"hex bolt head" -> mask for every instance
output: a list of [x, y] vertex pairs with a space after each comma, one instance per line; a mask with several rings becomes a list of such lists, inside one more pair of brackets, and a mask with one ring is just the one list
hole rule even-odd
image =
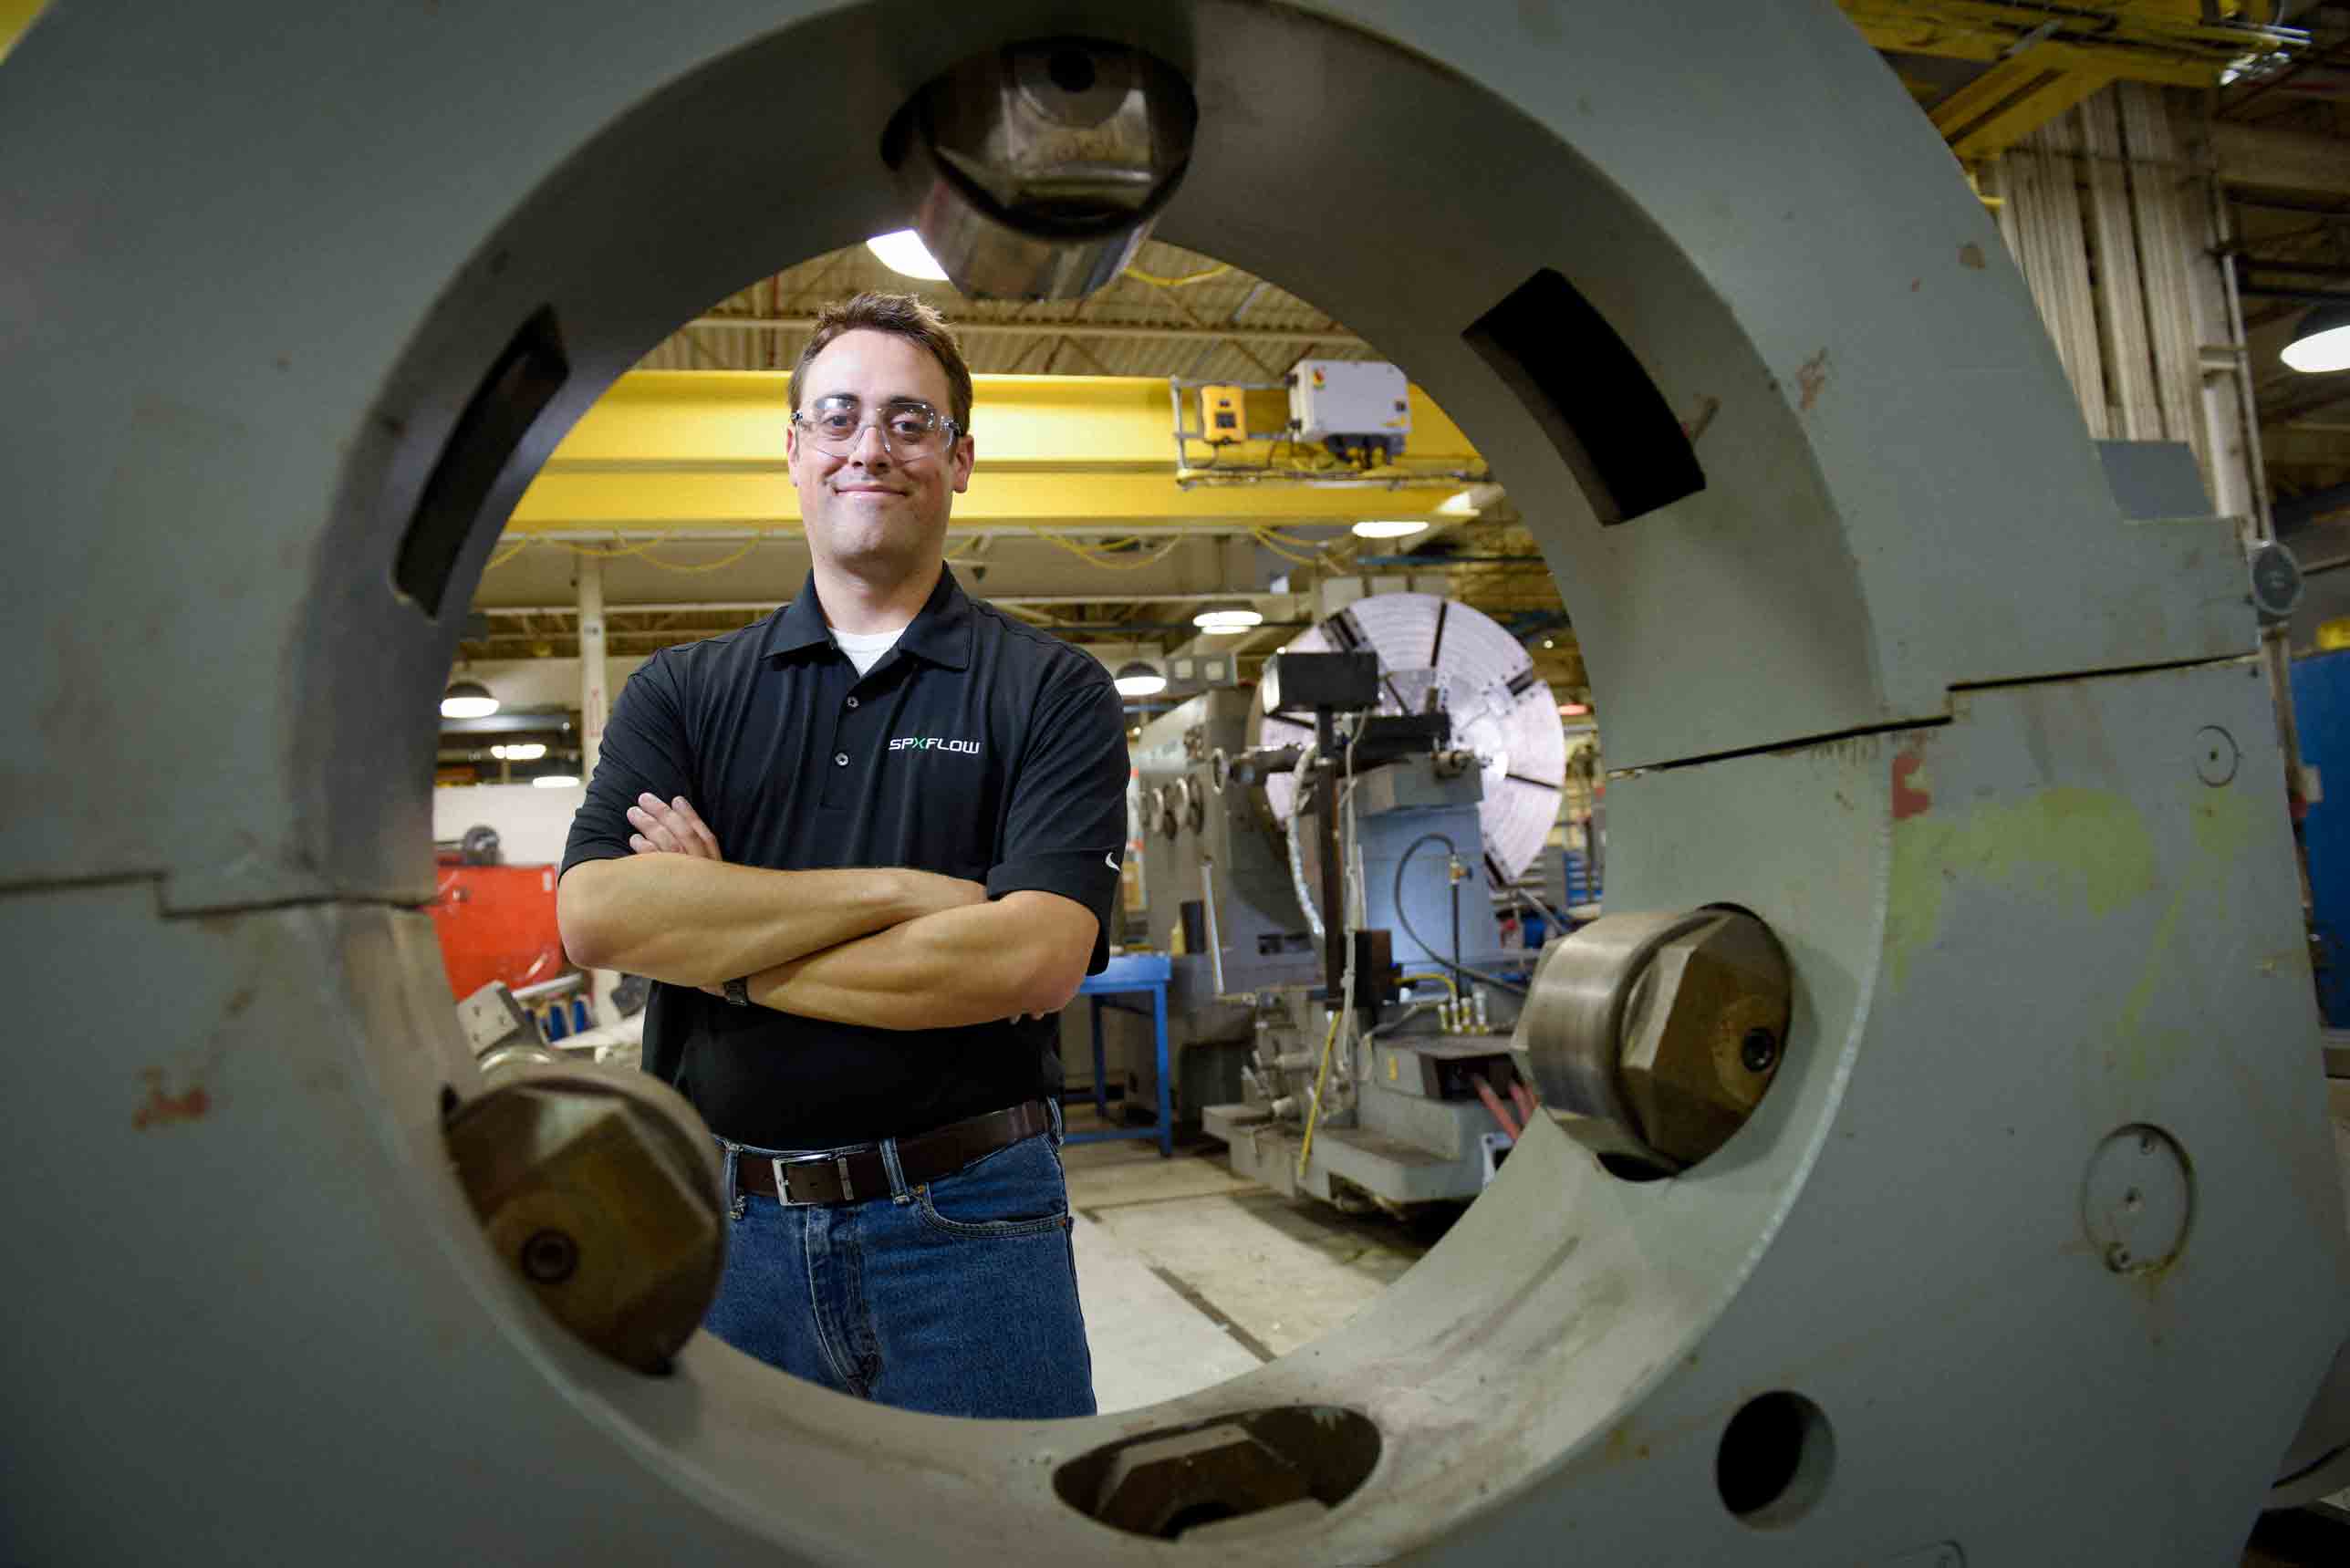
[[1630, 993], [1622, 1025], [1619, 1068], [1623, 1094], [1643, 1144], [1683, 1166], [1705, 1158], [1739, 1129], [1759, 1102], [1781, 1058], [1779, 1047], [1791, 1019], [1791, 984], [1783, 951], [1762, 922], [1742, 911], [1724, 910], [1659, 948]]
[[637, 1073], [570, 1065], [524, 1068], [449, 1113], [443, 1131], [456, 1172], [491, 1245], [550, 1314], [588, 1345], [639, 1371], [659, 1372], [697, 1328], [719, 1285], [725, 1236], [716, 1147], [692, 1109], [669, 1087]]

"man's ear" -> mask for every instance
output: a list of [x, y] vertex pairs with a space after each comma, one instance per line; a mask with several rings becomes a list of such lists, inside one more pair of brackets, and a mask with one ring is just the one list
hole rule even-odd
[[954, 452], [952, 473], [952, 489], [955, 493], [965, 493], [975, 462], [975, 445], [973, 438], [966, 435], [959, 439]]

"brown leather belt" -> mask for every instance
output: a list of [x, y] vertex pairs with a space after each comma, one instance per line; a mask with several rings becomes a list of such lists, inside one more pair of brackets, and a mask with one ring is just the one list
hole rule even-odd
[[[780, 1156], [742, 1152], [735, 1158], [736, 1191], [772, 1197], [789, 1206], [846, 1203], [889, 1196], [893, 1189], [878, 1144]], [[945, 1178], [990, 1154], [1047, 1130], [1051, 1125], [1045, 1103], [1033, 1101], [1004, 1110], [984, 1114], [897, 1141], [898, 1160], [909, 1188]]]

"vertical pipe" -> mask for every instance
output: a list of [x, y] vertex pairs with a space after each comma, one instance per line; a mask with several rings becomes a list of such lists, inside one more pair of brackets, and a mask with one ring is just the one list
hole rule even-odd
[[1351, 956], [1344, 950], [1347, 940], [1338, 825], [1338, 761], [1334, 713], [1327, 708], [1316, 710], [1317, 746], [1315, 799], [1322, 853], [1321, 888], [1324, 915], [1326, 985], [1334, 1008], [1343, 1007], [1344, 977]]
[[606, 653], [606, 630], [601, 558], [577, 557], [577, 635], [581, 683], [582, 742], [582, 781], [592, 778], [599, 758], [601, 738], [608, 713]]
[[1214, 996], [1221, 1000], [1226, 993], [1222, 945], [1220, 938], [1216, 905], [1213, 862], [1203, 857], [1201, 867], [1202, 903], [1211, 964], [1211, 975]]

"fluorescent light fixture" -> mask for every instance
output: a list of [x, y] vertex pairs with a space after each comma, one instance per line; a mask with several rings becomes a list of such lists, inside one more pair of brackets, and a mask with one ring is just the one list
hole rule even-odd
[[918, 234], [911, 228], [871, 237], [867, 243], [868, 249], [893, 271], [902, 275], [920, 280], [945, 281], [948, 275], [928, 251]]
[[1134, 660], [1120, 666], [1114, 675], [1114, 688], [1121, 696], [1133, 697], [1151, 696], [1163, 691], [1169, 684], [1166, 676], [1147, 661]]
[[2350, 299], [2341, 305], [2323, 306], [2311, 310], [2303, 319], [2294, 340], [2282, 351], [2281, 359], [2292, 369], [2304, 373], [2323, 373], [2350, 369]]
[[1579, 702], [1568, 702], [1558, 705], [1557, 711], [1561, 717], [1579, 717], [1588, 715], [1591, 711], [1589, 704]]
[[1365, 520], [1353, 523], [1351, 530], [1356, 536], [1378, 539], [1407, 537], [1426, 530], [1429, 525], [1424, 522], [1407, 520]]
[[581, 780], [575, 774], [555, 773], [540, 774], [533, 778], [531, 782], [534, 787], [547, 789], [577, 787]]
[[491, 749], [494, 758], [512, 762], [526, 762], [539, 760], [546, 755], [547, 748], [544, 742], [519, 742], [509, 744], [494, 744]]
[[1193, 625], [1204, 633], [1211, 635], [1232, 635], [1253, 628], [1262, 624], [1264, 618], [1262, 611], [1240, 603], [1206, 607], [1193, 617]]
[[1476, 504], [1475, 491], [1464, 489], [1454, 493], [1435, 509], [1439, 514], [1450, 517], [1472, 517], [1478, 515], [1481, 509]]
[[500, 706], [498, 700], [480, 681], [460, 680], [450, 685], [444, 692], [440, 710], [443, 718], [464, 719], [486, 717], [495, 713]]

